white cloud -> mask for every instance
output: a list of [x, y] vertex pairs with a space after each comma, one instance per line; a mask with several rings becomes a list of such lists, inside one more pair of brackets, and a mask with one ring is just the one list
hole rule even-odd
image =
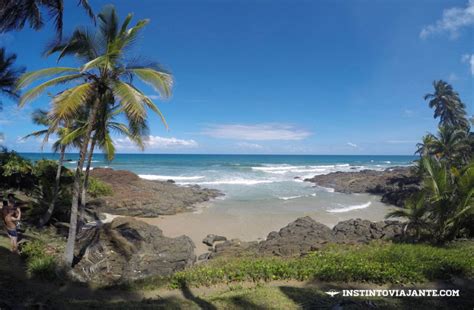
[[435, 23], [431, 25], [426, 26], [421, 30], [420, 35], [421, 38], [424, 39], [433, 34], [448, 32], [450, 34], [451, 38], [455, 38], [459, 36], [459, 30], [464, 27], [474, 25], [474, 0], [470, 0], [465, 8], [459, 7], [455, 7], [444, 10], [441, 18]]
[[262, 145], [254, 143], [242, 142], [241, 143], [237, 143], [237, 145], [238, 147], [243, 149], [258, 150], [262, 150], [264, 147]]
[[358, 145], [354, 143], [350, 142], [347, 142], [347, 145], [354, 148], [358, 148]]
[[404, 116], [409, 117], [415, 116], [413, 115], [415, 114], [413, 110], [407, 109], [406, 108], [403, 112]]
[[147, 97], [153, 100], [157, 100], [161, 98], [159, 95], [147, 95]]
[[210, 137], [237, 140], [257, 141], [298, 140], [302, 140], [310, 136], [311, 132], [301, 129], [295, 128], [294, 126], [285, 124], [255, 124], [251, 125], [235, 124], [224, 124], [220, 125], [212, 125], [204, 129], [201, 133]]
[[458, 76], [454, 73], [450, 73], [447, 79], [448, 79], [449, 82], [453, 82], [459, 80]]
[[[178, 139], [174, 137], [169, 138], [157, 136], [150, 135], [144, 139], [145, 149], [172, 149], [193, 148], [198, 147], [198, 143], [194, 140], [190, 139], [191, 140]], [[137, 149], [137, 146], [128, 138], [119, 138], [114, 140], [116, 145], [117, 149], [128, 150], [133, 149]]]
[[462, 56], [461, 61], [464, 63], [468, 63], [468, 64], [470, 67], [471, 74], [474, 75], [474, 54], [466, 54]]
[[420, 141], [412, 140], [390, 140], [386, 141], [387, 143], [392, 144], [415, 144], [419, 142]]

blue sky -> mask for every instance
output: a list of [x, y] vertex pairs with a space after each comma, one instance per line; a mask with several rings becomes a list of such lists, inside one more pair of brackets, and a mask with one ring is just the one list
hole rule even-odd
[[[174, 95], [162, 103], [150, 88], [146, 92], [154, 97], [168, 120], [171, 129], [167, 132], [156, 117], [150, 118], [151, 132], [146, 153], [224, 153], [303, 154], [413, 154], [417, 142], [428, 131], [435, 132], [437, 123], [423, 98], [424, 94], [432, 91], [432, 80], [439, 79], [449, 80], [467, 105], [470, 116], [474, 111], [474, 1], [428, 0], [411, 1], [405, 0], [370, 1], [366, 0], [336, 1], [271, 1], [267, 0], [203, 1], [131, 1], [113, 1], [122, 17], [133, 11], [135, 19], [150, 18], [151, 22], [145, 29], [131, 55], [158, 61], [171, 71], [175, 78]], [[18, 63], [32, 70], [56, 65], [56, 59], [41, 57], [44, 46], [53, 37], [52, 28], [48, 26], [38, 33], [27, 29], [0, 35], [0, 44], [18, 55]], [[19, 138], [38, 128], [31, 123], [30, 114], [35, 108], [48, 106], [48, 99], [45, 95], [23, 110], [19, 110], [4, 98], [4, 111], [0, 113], [0, 129], [5, 135], [4, 145], [19, 151], [39, 151], [41, 142], [34, 140], [23, 141]], [[75, 6], [76, 1], [66, 1], [65, 18], [66, 34], [77, 26], [91, 24], [83, 12]], [[116, 142], [119, 152], [139, 152], [125, 139], [117, 137]], [[111, 1], [91, 1], [96, 12]], [[64, 65], [77, 64], [72, 60], [65, 60]]]

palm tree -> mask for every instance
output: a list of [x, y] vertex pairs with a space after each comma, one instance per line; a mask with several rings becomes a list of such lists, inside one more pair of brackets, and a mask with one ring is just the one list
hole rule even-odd
[[431, 147], [433, 143], [433, 141], [437, 138], [433, 135], [428, 133], [427, 135], [423, 136], [422, 141], [423, 142], [417, 143], [417, 150], [414, 154], [418, 154], [423, 157], [424, 156], [431, 156], [432, 154]]
[[[14, 67], [14, 63], [16, 59], [16, 55], [12, 54], [8, 55], [7, 54], [4, 48], [0, 48], [0, 94], [15, 100], [19, 98], [19, 93], [15, 87], [18, 77], [23, 73], [23, 68], [18, 68]], [[4, 143], [3, 142], [3, 133], [0, 133], [0, 144]], [[3, 105], [0, 98], [0, 111], [2, 111]]]
[[434, 118], [440, 118], [440, 125], [447, 126], [451, 126], [458, 129], [469, 130], [469, 122], [467, 118], [467, 114], [465, 109], [465, 105], [461, 100], [458, 93], [454, 91], [451, 85], [441, 80], [432, 82], [435, 90], [434, 94], [428, 94], [424, 96], [424, 100], [429, 100], [429, 107], [435, 109], [434, 114]]
[[[56, 133], [59, 137], [57, 141], [53, 144], [52, 148], [55, 153], [59, 153], [59, 158], [52, 198], [45, 214], [40, 219], [39, 224], [40, 228], [48, 223], [54, 211], [60, 188], [60, 182], [66, 149], [70, 146], [76, 147], [80, 147], [82, 137], [75, 137], [74, 139], [70, 139], [67, 143], [64, 141], [66, 137], [77, 131], [72, 124], [63, 124], [63, 127], [59, 127]], [[33, 111], [32, 118], [34, 124], [47, 127], [46, 129], [36, 131], [24, 137], [23, 139], [27, 139], [31, 137], [39, 137], [48, 135], [50, 122], [48, 116], [48, 112], [40, 109]]]
[[415, 239], [418, 240], [420, 239], [420, 232], [422, 228], [427, 226], [427, 217], [428, 209], [425, 200], [425, 196], [423, 192], [415, 194], [406, 201], [404, 208], [400, 208], [396, 210], [389, 212], [386, 216], [386, 218], [391, 218], [395, 217], [402, 218], [406, 218], [407, 222], [403, 231], [405, 235], [407, 233], [408, 229], [413, 228], [415, 231]]
[[438, 159], [443, 160], [452, 165], [465, 162], [470, 152], [470, 148], [468, 142], [468, 136], [466, 131], [445, 126], [440, 126], [438, 129], [438, 136], [430, 135], [432, 134], [427, 135], [428, 144], [426, 145], [429, 151], [429, 154], [437, 157]]
[[[42, 12], [46, 11], [50, 19], [54, 20], [55, 27], [59, 38], [61, 37], [63, 29], [63, 20], [64, 0], [0, 0], [0, 32], [4, 32], [23, 29], [27, 22], [32, 29], [39, 30], [44, 26], [44, 17]], [[92, 18], [95, 18], [92, 9], [87, 0], [78, 0], [78, 6], [82, 6], [88, 15]]]
[[[18, 68], [14, 67], [14, 63], [16, 59], [16, 54], [7, 54], [4, 48], [0, 48], [0, 94], [8, 97], [14, 99], [18, 99], [19, 95], [18, 91], [15, 86], [17, 80], [24, 70], [23, 68]], [[2, 103], [0, 99], [0, 108]]]
[[49, 132], [54, 132], [62, 120], [73, 120], [80, 108], [88, 107], [87, 127], [84, 134], [74, 179], [69, 235], [65, 253], [65, 260], [68, 265], [72, 265], [76, 234], [79, 197], [81, 193], [81, 175], [91, 139], [96, 129], [100, 111], [102, 106], [111, 104], [107, 97], [112, 95], [114, 100], [120, 107], [120, 113], [125, 116], [132, 128], [147, 121], [147, 108], [158, 114], [165, 123], [164, 118], [157, 106], [143, 92], [133, 85], [133, 77], [137, 77], [154, 88], [163, 97], [170, 97], [173, 79], [171, 75], [155, 64], [141, 65], [132, 65], [127, 62], [125, 53], [136, 40], [141, 29], [147, 24], [149, 20], [140, 20], [135, 26], [128, 28], [132, 18], [130, 13], [120, 26], [116, 12], [113, 6], [107, 6], [98, 16], [98, 31], [94, 34], [83, 29], [77, 29], [72, 36], [53, 49], [50, 53], [59, 52], [59, 60], [66, 55], [73, 55], [84, 63], [80, 68], [68, 67], [57, 67], [40, 70], [26, 74], [20, 79], [18, 87], [23, 88], [42, 78], [53, 77], [53, 78], [27, 91], [20, 99], [20, 106], [23, 106], [50, 87], [64, 83], [77, 83], [54, 97], [49, 115], [51, 121]]
[[142, 138], [148, 131], [148, 128], [145, 122], [138, 124], [139, 128], [130, 128], [125, 124], [115, 121], [115, 116], [121, 112], [119, 106], [113, 106], [113, 102], [109, 105], [103, 105], [98, 117], [95, 132], [92, 138], [89, 152], [87, 156], [87, 162], [82, 189], [80, 210], [83, 211], [86, 205], [87, 193], [89, 178], [89, 174], [93, 157], [94, 150], [96, 145], [105, 154], [108, 161], [112, 161], [115, 156], [115, 148], [111, 132], [112, 131], [116, 134], [123, 135], [143, 150], [144, 146]]

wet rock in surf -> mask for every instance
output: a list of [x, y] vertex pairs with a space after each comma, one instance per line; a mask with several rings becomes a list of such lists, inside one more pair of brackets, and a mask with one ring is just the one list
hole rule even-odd
[[370, 193], [382, 196], [382, 202], [399, 206], [403, 206], [406, 199], [412, 194], [419, 190], [420, 179], [413, 173], [409, 167], [397, 167], [387, 169], [383, 171], [367, 170], [356, 172], [336, 172], [323, 175], [318, 175], [312, 178], [305, 179], [304, 181], [311, 182], [321, 187], [333, 188], [336, 192], [351, 193]]
[[196, 259], [194, 252], [195, 245], [189, 237], [185, 236], [170, 238], [163, 236], [162, 231], [157, 227], [135, 219], [126, 217], [118, 217], [109, 223], [83, 231], [79, 234], [76, 254], [78, 261], [73, 270], [75, 277], [81, 281], [88, 281], [101, 284], [111, 284], [140, 279], [151, 276], [166, 276], [192, 265]]

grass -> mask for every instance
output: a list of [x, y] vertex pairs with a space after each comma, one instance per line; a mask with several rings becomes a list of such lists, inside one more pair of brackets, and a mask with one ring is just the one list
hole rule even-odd
[[442, 247], [420, 244], [402, 244], [375, 242], [367, 245], [332, 245], [302, 258], [232, 258], [212, 260], [208, 263], [195, 266], [184, 271], [176, 273], [168, 279], [152, 278], [136, 282], [131, 286], [140, 289], [151, 289], [162, 286], [165, 282], [172, 288], [180, 288], [183, 284], [196, 287], [247, 281], [296, 280], [300, 281], [317, 280], [326, 281], [386, 283], [396, 284], [419, 283], [436, 280], [447, 280], [455, 276], [469, 278], [474, 275], [474, 242], [464, 242]]

